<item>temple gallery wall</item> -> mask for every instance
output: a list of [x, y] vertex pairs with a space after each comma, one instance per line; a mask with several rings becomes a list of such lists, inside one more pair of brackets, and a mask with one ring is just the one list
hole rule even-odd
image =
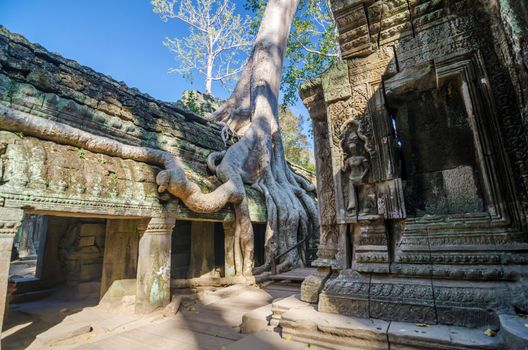
[[[34, 289], [45, 289], [64, 283], [74, 290], [89, 282], [102, 297], [115, 280], [137, 279], [136, 311], [148, 312], [169, 303], [171, 286], [199, 285], [211, 280], [224, 284], [255, 283], [254, 278], [238, 278], [234, 261], [234, 213], [230, 205], [217, 213], [203, 214], [192, 212], [176, 199], [158, 192], [156, 177], [159, 167], [137, 161], [107, 155], [49, 140], [58, 137], [48, 130], [36, 128], [28, 132], [21, 132], [3, 119], [0, 123], [0, 206], [1, 254], [0, 299], [5, 300], [10, 259], [18, 260], [11, 272], [20, 292], [16, 297], [18, 301], [26, 300]], [[220, 127], [173, 104], [162, 102], [88, 68], [54, 54], [0, 27], [0, 114], [19, 120], [51, 120], [96, 136], [102, 136], [127, 144], [165, 150], [177, 156], [183, 163], [185, 174], [205, 191], [213, 191], [221, 183], [207, 169], [207, 154], [229, 147], [222, 140]], [[263, 260], [266, 213], [264, 201], [259, 192], [248, 186], [249, 209], [256, 237], [256, 259]], [[3, 301], [0, 314], [5, 314]], [[32, 264], [34, 270], [28, 271], [27, 267]]]

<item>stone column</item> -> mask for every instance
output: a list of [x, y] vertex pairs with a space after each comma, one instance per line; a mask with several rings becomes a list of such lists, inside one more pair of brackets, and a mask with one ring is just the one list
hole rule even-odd
[[[313, 124], [317, 181], [317, 195], [319, 203], [320, 229], [320, 241], [317, 254], [318, 259], [311, 264], [317, 268], [317, 272], [305, 279], [301, 287], [301, 300], [312, 303], [317, 303], [319, 295], [332, 271], [337, 266], [336, 255], [338, 248], [338, 236], [339, 231], [335, 213], [335, 188], [332, 167], [328, 165], [332, 156], [328, 126], [327, 111], [321, 81], [315, 81], [301, 88], [301, 96], [305, 105], [309, 111]], [[332, 208], [329, 210], [322, 210], [322, 208]]]
[[174, 217], [166, 217], [162, 218], [155, 218], [145, 221], [140, 224], [140, 232], [143, 231], [143, 235], [140, 239], [139, 246], [138, 262], [136, 286], [136, 302], [135, 309], [136, 313], [148, 313], [153, 311], [158, 308], [166, 306], [170, 301], [170, 284], [171, 240], [172, 232], [176, 221]]
[[332, 153], [330, 141], [332, 136], [329, 134], [328, 117], [321, 81], [313, 81], [312, 83], [305, 85], [301, 88], [301, 97], [310, 114], [313, 125], [317, 182], [317, 196], [319, 204], [320, 230], [320, 242], [317, 253], [318, 259], [312, 263], [313, 266], [324, 267], [332, 267], [336, 266], [336, 255], [338, 248], [339, 229], [337, 224], [336, 215], [336, 199], [333, 170], [331, 165]]
[[23, 216], [23, 210], [10, 208], [0, 208], [0, 330], [3, 325], [4, 316], [8, 302], [7, 288], [11, 256], [14, 238], [17, 231], [22, 224]]
[[235, 221], [223, 222], [224, 236], [225, 262], [225, 277], [232, 277], [236, 275], [235, 260], [234, 256], [235, 256], [234, 248], [235, 226]]

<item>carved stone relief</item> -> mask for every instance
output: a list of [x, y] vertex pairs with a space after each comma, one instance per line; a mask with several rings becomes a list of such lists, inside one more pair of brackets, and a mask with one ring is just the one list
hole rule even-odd
[[[512, 312], [513, 305], [527, 305], [525, 294], [512, 298], [510, 291], [525, 289], [528, 240], [525, 223], [527, 203], [527, 142], [520, 109], [511, 77], [515, 72], [503, 65], [511, 59], [508, 45], [495, 14], [486, 13], [476, 1], [342, 0], [332, 4], [348, 69], [349, 83], [344, 85], [348, 94], [325, 91], [331, 158], [325, 158], [333, 173], [335, 221], [353, 233], [340, 232], [337, 256], [342, 270], [337, 278], [329, 279], [319, 299], [319, 310], [363, 317], [465, 325], [471, 327], [497, 324], [497, 312]], [[335, 70], [328, 75], [338, 82]]]
[[354, 120], [350, 120], [342, 127], [342, 147], [345, 157], [344, 163], [341, 171], [348, 177], [347, 182], [348, 191], [345, 196], [346, 200], [346, 210], [361, 214], [368, 214], [372, 206], [376, 207], [375, 191], [371, 189], [367, 195], [363, 194], [360, 198], [358, 193], [360, 186], [365, 184], [366, 177], [370, 166], [368, 156], [369, 146], [368, 139], [361, 133], [359, 123]]

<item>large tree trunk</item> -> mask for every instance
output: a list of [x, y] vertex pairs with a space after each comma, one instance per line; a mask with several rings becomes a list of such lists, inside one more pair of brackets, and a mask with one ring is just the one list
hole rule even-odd
[[[228, 150], [216, 170], [220, 179], [233, 180], [232, 176], [224, 176], [237, 171], [243, 182], [250, 183], [265, 195], [268, 213], [268, 225], [266, 233], [266, 263], [253, 271], [258, 274], [268, 268], [273, 256], [296, 244], [298, 238], [308, 234], [312, 230], [319, 230], [318, 214], [315, 201], [305, 192], [315, 189], [292, 172], [286, 163], [278, 119], [278, 100], [283, 62], [290, 28], [298, 5], [299, 0], [270, 0], [266, 8], [254, 46], [252, 54], [231, 97], [212, 117], [216, 120], [224, 123], [243, 138]], [[249, 274], [252, 269], [253, 259], [253, 235], [249, 219], [240, 223], [240, 234], [243, 259], [243, 274]], [[299, 257], [296, 250], [292, 250], [279, 266], [280, 270], [286, 269], [297, 263]], [[243, 201], [234, 205], [247, 212], [247, 204]]]
[[[212, 115], [212, 119], [224, 124], [240, 136], [240, 140], [225, 152], [211, 155], [211, 170], [215, 171], [219, 179], [236, 194], [231, 202], [235, 207], [237, 222], [235, 237], [235, 263], [237, 274], [249, 275], [253, 273], [258, 274], [268, 269], [273, 258], [278, 254], [295, 245], [299, 239], [319, 230], [318, 212], [316, 203], [307, 192], [314, 190], [314, 186], [292, 172], [285, 159], [278, 119], [278, 100], [284, 56], [291, 25], [300, 0], [270, 0], [267, 5], [251, 55], [231, 98]], [[263, 266], [253, 269], [253, 234], [243, 183], [251, 184], [265, 196], [268, 217], [265, 241], [266, 260]], [[287, 269], [297, 264], [299, 258], [297, 250], [293, 249], [278, 266], [279, 271]]]
[[[161, 192], [166, 190], [183, 201], [190, 210], [203, 213], [219, 211], [228, 203], [234, 204], [236, 220], [235, 243], [235, 266], [237, 275], [248, 275], [261, 273], [268, 269], [273, 257], [293, 246], [299, 238], [319, 230], [318, 211], [314, 199], [307, 193], [315, 187], [291, 171], [286, 162], [278, 121], [278, 98], [282, 65], [290, 28], [299, 0], [269, 0], [252, 53], [232, 97], [213, 115], [217, 120], [224, 123], [241, 136], [240, 140], [225, 151], [212, 153], [208, 160], [209, 167], [223, 184], [211, 193], [202, 193], [198, 185], [188, 180], [179, 160], [169, 153], [161, 150], [127, 145], [111, 139], [94, 135], [63, 124], [0, 106], [0, 120], [3, 129], [22, 132], [38, 137], [83, 148], [93, 152], [160, 165], [166, 168], [157, 175], [157, 182]], [[268, 216], [265, 242], [266, 260], [264, 265], [253, 270], [253, 233], [244, 183], [252, 185], [265, 196]], [[278, 268], [279, 272], [297, 264], [299, 257], [295, 248], [284, 257]]]

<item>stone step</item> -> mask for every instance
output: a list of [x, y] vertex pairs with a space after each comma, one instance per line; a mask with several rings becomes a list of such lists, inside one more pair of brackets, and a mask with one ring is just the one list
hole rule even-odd
[[18, 293], [14, 294], [11, 298], [10, 303], [14, 304], [30, 302], [33, 301], [46, 298], [53, 294], [56, 290], [55, 288], [49, 288], [51, 289], [46, 289], [33, 291], [22, 293]]
[[490, 337], [485, 334], [485, 329], [474, 329], [441, 325], [418, 324], [359, 318], [344, 316], [337, 314], [317, 312], [312, 305], [292, 298], [287, 298], [273, 303], [273, 318], [277, 318], [282, 331], [282, 337], [305, 343], [330, 349], [345, 350], [375, 350], [387, 349], [396, 350], [425, 350], [498, 349], [502, 344], [502, 336], [499, 331], [496, 336]]
[[270, 325], [277, 326], [281, 320], [282, 314], [292, 309], [310, 307], [310, 304], [300, 301], [298, 295], [293, 295], [286, 298], [279, 299], [275, 300], [272, 304], [272, 320], [270, 321]]
[[282, 273], [270, 276], [272, 280], [286, 280], [298, 282], [302, 282], [306, 277], [314, 273], [317, 270], [314, 268], [298, 268]]
[[243, 315], [241, 327], [241, 333], [245, 334], [249, 334], [256, 333], [263, 330], [268, 330], [270, 325], [270, 321], [272, 317], [272, 304], [269, 304], [262, 307], [258, 308]]
[[516, 349], [527, 350], [528, 348], [528, 318], [515, 315], [507, 315], [503, 314], [499, 316], [501, 327], [501, 334], [503, 331], [503, 337], [508, 340], [507, 342], [507, 349], [512, 350], [518, 350]]

